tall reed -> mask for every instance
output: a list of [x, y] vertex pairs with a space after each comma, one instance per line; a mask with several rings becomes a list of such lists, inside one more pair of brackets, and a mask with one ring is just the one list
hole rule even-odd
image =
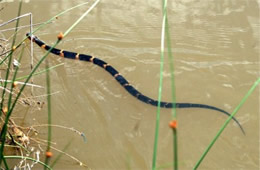
[[[157, 155], [159, 130], [160, 116], [160, 105], [162, 89], [163, 77], [164, 53], [165, 45], [165, 33], [166, 35], [166, 43], [168, 52], [169, 62], [171, 77], [171, 87], [172, 91], [171, 92], [172, 97], [172, 101], [174, 104], [176, 100], [175, 93], [174, 70], [173, 61], [173, 57], [171, 49], [171, 43], [170, 34], [167, 15], [167, 0], [163, 0], [162, 3], [162, 11], [163, 15], [162, 26], [161, 39], [160, 60], [160, 78], [159, 83], [158, 102], [156, 120], [155, 134], [154, 145], [153, 155], [152, 168], [153, 170], [156, 169], [156, 161]], [[174, 160], [173, 158], [174, 165], [174, 169], [177, 170], [178, 168], [178, 158], [177, 137], [177, 130], [174, 124], [174, 128], [172, 125], [171, 127], [173, 131], [173, 146]], [[170, 123], [170, 125], [173, 121], [175, 125], [177, 122], [176, 118], [177, 120], [176, 110], [174, 106], [172, 109], [172, 119], [173, 119]]]
[[[0, 137], [1, 139], [0, 157], [0, 167], [3, 159], [4, 160], [4, 164], [7, 169], [8, 169], [8, 167], [6, 163], [5, 159], [3, 156], [4, 147], [6, 138], [7, 127], [9, 119], [9, 118], [11, 115], [10, 107], [11, 105], [12, 89], [12, 85], [11, 88], [11, 92], [9, 96], [8, 105], [6, 115], [5, 122], [2, 128]], [[1, 99], [0, 110], [0, 117], [2, 116], [2, 112], [3, 108], [5, 95], [7, 84], [7, 79], [8, 81], [11, 66], [13, 53], [15, 49], [15, 42], [18, 28], [17, 30], [17, 28], [19, 25], [19, 17], [17, 21], [15, 28], [16, 26], [15, 32], [12, 43], [12, 51], [11, 51], [8, 63], [8, 67], [6, 71], [6, 73], [4, 85], [4, 89], [2, 93]], [[18, 11], [18, 16], [20, 16], [22, 7], [22, 1], [20, 0]]]
[[206, 149], [194, 167], [194, 170], [196, 170], [202, 162], [206, 156], [207, 154], [213, 146], [219, 137], [227, 126], [228, 124], [237, 113], [238, 111], [241, 107], [246, 101], [248, 98], [253, 92], [258, 85], [259, 85], [260, 81], [260, 77], [259, 77], [252, 86], [241, 101], [238, 105], [234, 110], [231, 115], [225, 122], [220, 129], [216, 135]]

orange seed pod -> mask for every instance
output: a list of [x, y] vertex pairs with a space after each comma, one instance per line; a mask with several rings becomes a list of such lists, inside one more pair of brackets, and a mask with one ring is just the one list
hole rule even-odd
[[12, 49], [14, 52], [16, 50], [16, 46], [13, 46]]
[[49, 151], [48, 150], [45, 154], [47, 155], [45, 156], [49, 158], [53, 156], [53, 153]]
[[6, 113], [8, 112], [8, 109], [5, 105], [2, 109], [3, 113], [7, 114]]
[[18, 84], [15, 80], [12, 85], [14, 88], [17, 87]]
[[61, 32], [60, 32], [57, 37], [59, 40], [62, 40], [64, 37], [63, 33]]
[[170, 128], [175, 129], [177, 128], [177, 120], [172, 120], [171, 122], [170, 120], [169, 126]]

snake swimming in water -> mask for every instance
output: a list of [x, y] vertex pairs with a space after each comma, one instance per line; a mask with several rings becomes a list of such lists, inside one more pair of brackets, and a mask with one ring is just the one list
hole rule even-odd
[[[197, 108], [208, 109], [218, 111], [230, 117], [230, 113], [222, 109], [218, 108], [217, 107], [204, 104], [190, 103], [184, 103], [158, 102], [158, 101], [148, 97], [144, 95], [135, 88], [113, 67], [104, 61], [98, 58], [96, 58], [90, 55], [82, 54], [77, 53], [58, 49], [54, 48], [51, 49], [51, 46], [47, 45], [37, 37], [31, 34], [27, 33], [26, 36], [40, 47], [48, 51], [49, 49], [51, 53], [52, 53], [59, 56], [70, 59], [82, 60], [83, 61], [91, 62], [96, 65], [104, 69], [114, 77], [115, 79], [126, 91], [139, 100], [143, 102], [154, 106], [158, 106], [159, 103], [160, 105], [161, 108]], [[243, 127], [240, 124], [236, 118], [232, 117], [232, 118], [238, 125], [243, 133], [245, 134]]]

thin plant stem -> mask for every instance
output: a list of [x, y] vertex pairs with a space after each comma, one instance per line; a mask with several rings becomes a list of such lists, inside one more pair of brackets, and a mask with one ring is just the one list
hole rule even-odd
[[94, 3], [93, 5], [92, 3], [92, 5], [79, 19], [65, 32], [64, 33], [64, 37], [70, 32], [71, 32], [72, 29], [79, 24], [80, 21], [87, 15], [88, 15], [89, 12], [98, 4], [100, 0], [96, 0]]
[[[50, 93], [51, 95], [51, 90], [50, 79], [49, 70], [47, 70], [46, 73], [46, 78], [47, 92], [47, 96], [48, 112], [48, 137], [47, 142], [48, 140], [46, 151], [47, 152], [45, 153], [50, 152], [51, 142], [52, 132], [51, 128], [52, 130], [51, 122], [52, 124], [51, 119], [51, 97]], [[46, 164], [48, 165], [50, 160], [50, 156], [49, 158], [46, 154], [45, 161], [45, 165]], [[46, 61], [46, 66], [45, 64], [46, 69], [47, 69], [49, 65], [48, 62], [48, 58]], [[46, 169], [46, 167], [43, 168]]]
[[173, 129], [172, 132], [173, 130], [173, 147], [174, 159], [173, 157], [174, 163], [174, 170], [178, 170], [178, 145], [177, 141], [178, 143], [177, 138], [177, 129]]
[[[15, 29], [16, 27], [12, 43], [12, 46], [11, 47], [13, 48], [11, 52], [10, 53], [8, 64], [8, 69], [7, 67], [5, 79], [6, 80], [3, 87], [4, 87], [4, 89], [2, 93], [2, 98], [0, 106], [0, 110], [1, 111], [4, 103], [5, 90], [7, 85], [7, 81], [9, 76], [12, 60], [12, 56], [14, 51], [16, 47], [14, 46], [15, 44], [17, 32], [17, 28], [19, 25], [20, 18], [19, 18], [15, 21], [17, 21], [16, 24]], [[18, 17], [20, 16], [21, 12], [22, 4], [22, 0], [20, 0], [18, 11]], [[1, 112], [0, 113], [0, 117], [2, 114], [2, 112]], [[1, 160], [0, 161], [0, 166], [1, 164]], [[0, 157], [1, 158], [1, 154]]]
[[9, 170], [9, 167], [7, 163], [5, 157], [3, 160], [5, 167], [5, 168]]
[[[174, 75], [174, 62], [171, 48], [171, 44], [170, 33], [169, 29], [167, 13], [166, 14], [166, 33], [167, 43], [168, 57], [170, 62], [169, 62], [171, 77], [171, 86], [172, 92], [171, 90], [172, 98], [172, 102], [175, 103], [176, 103], [176, 94], [175, 96], [176, 92]], [[173, 119], [177, 119], [176, 107], [173, 107], [172, 110], [172, 115]]]
[[246, 101], [248, 97], [252, 94], [254, 90], [258, 85], [260, 82], [260, 78], [257, 78], [259, 79], [255, 82], [247, 93], [238, 105], [234, 110], [231, 115], [225, 122], [220, 129], [217, 134], [209, 145], [206, 149], [193, 169], [196, 170], [199, 166], [209, 151], [215, 143], [228, 124], [236, 114], [240, 108]]
[[[73, 7], [70, 8], [59, 13], [50, 19], [43, 23], [32, 32], [30, 33], [32, 34], [43, 28], [43, 27], [52, 22], [58, 17], [63, 15], [64, 14], [74, 9], [82, 6], [88, 3], [89, 2], [86, 2], [82, 3]], [[12, 55], [12, 49], [9, 54], [3, 59], [2, 60], [0, 63], [0, 66], [8, 57], [9, 59], [10, 55]], [[28, 38], [26, 36], [19, 44], [18, 42], [17, 48], [21, 46], [20, 45]]]
[[[19, 15], [16, 17], [8, 21], [1, 24], [0, 23], [0, 27], [8, 24], [15, 21], [19, 20], [21, 18], [31, 15], [31, 13], [25, 13], [27, 14]], [[19, 27], [14, 27], [17, 28], [21, 28]], [[1, 30], [0, 30], [1, 33], [3, 31]]]
[[[41, 88], [45, 88], [44, 87], [39, 85], [28, 83], [25, 84], [28, 86]], [[13, 80], [7, 80], [7, 83], [13, 83], [22, 84], [22, 85], [26, 83], [22, 82], [21, 82]], [[6, 88], [6, 92], [7, 90], [9, 93], [13, 91], [14, 90], [11, 91], [10, 89], [9, 92]], [[5, 82], [5, 80], [0, 80], [0, 82]], [[3, 89], [1, 85], [0, 84], [0, 88], [2, 88]]]
[[23, 159], [30, 160], [34, 162], [38, 163], [42, 165], [48, 169], [52, 170], [50, 169], [53, 169], [44, 163], [38, 160], [34, 159], [30, 157], [22, 156], [4, 156], [5, 159]]
[[[58, 64], [54, 66], [49, 67], [46, 69], [40, 71], [33, 74], [32, 76], [38, 75], [44, 73], [49, 70], [51, 70], [62, 65], [64, 65], [64, 63], [59, 63], [61, 64]], [[25, 76], [17, 78], [16, 79], [15, 81], [21, 80], [25, 79], [29, 77], [29, 75], [28, 75], [26, 76]]]
[[[14, 85], [11, 85], [11, 87], [9, 95], [8, 105], [8, 109], [9, 111], [12, 101], [12, 97]], [[15, 79], [18, 71], [19, 70], [19, 66], [17, 66], [14, 73], [12, 81], [14, 82]], [[20, 63], [21, 60], [24, 52], [24, 47], [23, 45], [22, 50], [18, 59], [18, 63]], [[5, 158], [4, 161], [5, 167], [7, 165], [5, 161]], [[4, 123], [7, 125], [7, 122]], [[7, 112], [10, 114], [12, 113]], [[8, 167], [7, 169], [9, 169]]]
[[62, 150], [63, 151], [59, 153], [59, 154], [55, 159], [50, 166], [52, 169], [55, 165], [60, 159], [64, 154], [67, 149], [68, 149], [71, 144], [72, 140], [70, 140], [65, 146]]
[[[13, 87], [15, 86], [11, 85], [10, 93], [9, 94], [8, 109], [9, 111], [12, 101], [12, 97]], [[19, 66], [16, 66], [14, 74], [11, 82], [14, 83], [16, 78], [17, 73], [19, 69]], [[21, 60], [24, 52], [24, 47], [23, 45], [19, 58], [18, 57], [18, 62], [19, 64]]]
[[[7, 126], [9, 118], [11, 114], [11, 112], [9, 112], [9, 107], [8, 107], [8, 111], [6, 117], [5, 122], [2, 128], [0, 138], [1, 142], [0, 153], [0, 167], [3, 159], [5, 159], [3, 156], [4, 147], [6, 136]], [[8, 68], [7, 68], [5, 80], [7, 80], [4, 83], [4, 89], [2, 93], [2, 98], [0, 106], [0, 117], [2, 114], [2, 110], [4, 102], [5, 90], [7, 85], [7, 81], [9, 76], [10, 69], [12, 61], [12, 56], [14, 49], [13, 49], [10, 54], [10, 56], [8, 64]], [[12, 48], [14, 48], [15, 40], [16, 40], [17, 28], [19, 25], [19, 18], [16, 23], [16, 28], [14, 38], [13, 36]], [[22, 4], [22, 0], [20, 0], [18, 12], [18, 16], [20, 16], [21, 12]], [[7, 105], [10, 106], [10, 103]], [[8, 101], [10, 102], [10, 100]], [[11, 93], [10, 94], [11, 96]]]
[[[29, 27], [34, 26], [42, 25], [44, 23], [42, 22], [40, 23], [33, 24], [31, 25], [32, 24], [27, 25], [23, 25], [18, 27], [19, 30], [21, 30], [21, 29]], [[0, 30], [0, 32], [5, 32], [13, 30], [15, 30], [15, 28], [10, 28], [6, 29]], [[32, 32], [32, 31], [31, 30], [31, 32]]]
[[[171, 47], [171, 42], [169, 29], [168, 20], [166, 8], [164, 9], [166, 12], [165, 11], [166, 19], [166, 28], [165, 26], [166, 32], [167, 45], [168, 53], [168, 57], [170, 62], [169, 63], [170, 67], [171, 79], [171, 86], [172, 102], [175, 103], [176, 103], [176, 95], [174, 75], [174, 70], [173, 57]], [[173, 150], [174, 156], [173, 158], [174, 166], [173, 166], [175, 170], [178, 170], [178, 147], [177, 132], [177, 128], [173, 129], [172, 128], [173, 134]], [[173, 107], [172, 110], [172, 119], [177, 121], [177, 116], [176, 107]]]
[[[165, 30], [165, 23], [166, 17], [167, 16], [163, 15], [162, 27], [161, 38], [161, 44], [160, 61], [160, 77], [159, 81], [158, 96], [158, 102], [156, 118], [155, 135], [154, 143], [153, 154], [152, 169], [155, 170], [156, 168], [156, 161], [157, 155], [158, 141], [159, 131], [160, 113], [160, 109], [161, 95], [162, 91], [163, 75], [164, 56], [164, 48]], [[167, 0], [166, 0], [166, 4], [167, 2]]]

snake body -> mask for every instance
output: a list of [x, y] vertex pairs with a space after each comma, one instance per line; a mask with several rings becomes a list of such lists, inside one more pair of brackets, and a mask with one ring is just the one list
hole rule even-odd
[[[90, 62], [104, 69], [114, 77], [114, 78], [126, 91], [139, 100], [143, 102], [154, 106], [158, 106], [158, 105], [163, 108], [197, 108], [208, 109], [218, 111], [230, 117], [230, 113], [222, 109], [218, 108], [217, 107], [204, 104], [190, 103], [180, 103], [162, 102], [158, 102], [158, 101], [144, 95], [135, 88], [113, 67], [104, 61], [98, 58], [96, 58], [90, 55], [82, 54], [77, 53], [58, 49], [54, 48], [52, 48], [48, 45], [47, 45], [37, 37], [28, 33], [25, 35], [39, 46], [47, 51], [50, 50], [50, 52], [56, 55], [58, 55], [65, 58], [72, 59], [80, 60]], [[232, 119], [236, 122], [244, 134], [244, 131], [238, 120], [233, 117]]]

